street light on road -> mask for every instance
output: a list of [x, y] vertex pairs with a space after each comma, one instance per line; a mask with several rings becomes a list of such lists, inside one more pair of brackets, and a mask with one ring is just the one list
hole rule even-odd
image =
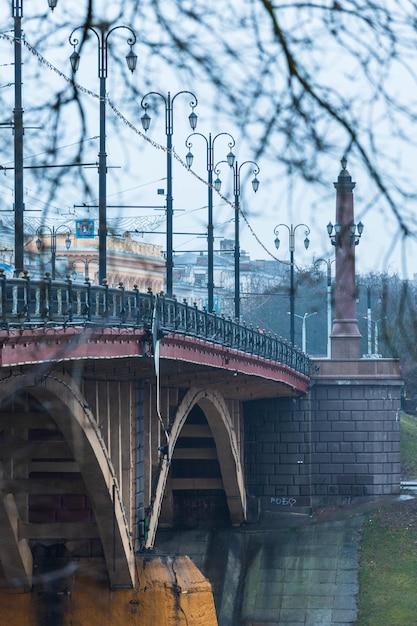
[[[317, 314], [317, 312], [313, 312], [311, 313], [306, 313], [302, 316], [297, 314], [293, 314], [296, 315], [294, 316], [302, 320], [302, 352], [305, 353], [307, 352], [307, 340], [306, 325], [306, 321], [308, 318]], [[288, 314], [292, 314], [289, 311]]]
[[331, 307], [332, 294], [331, 264], [336, 260], [334, 259], [326, 259], [321, 258], [314, 260], [314, 267], [318, 270], [320, 264], [326, 264], [327, 270], [327, 284], [326, 288], [327, 296], [326, 300], [327, 308], [327, 358], [331, 358], [331, 341], [330, 337], [332, 325], [332, 305]]
[[208, 221], [207, 234], [208, 256], [208, 279], [207, 283], [208, 291], [208, 311], [212, 312], [214, 308], [214, 242], [213, 209], [213, 182], [214, 160], [214, 147], [216, 140], [221, 136], [225, 136], [229, 137], [228, 147], [230, 148], [229, 152], [226, 157], [228, 163], [231, 168], [234, 165], [235, 157], [231, 149], [235, 146], [235, 140], [229, 133], [225, 132], [220, 133], [213, 137], [210, 132], [208, 138], [201, 133], [195, 132], [188, 136], [185, 143], [189, 150], [186, 156], [186, 164], [190, 169], [192, 165], [194, 156], [190, 150], [193, 145], [190, 140], [192, 136], [199, 136], [203, 138], [206, 143], [206, 166], [208, 174]]
[[[217, 175], [221, 172], [217, 167], [222, 163], [226, 163], [234, 169], [234, 183], [233, 187], [234, 191], [235, 230], [234, 259], [234, 283], [235, 281], [234, 296], [235, 319], [240, 319], [240, 230], [239, 226], [240, 208], [241, 180], [240, 180], [242, 167], [248, 165], [253, 166], [253, 170], [254, 177], [251, 182], [253, 190], [256, 193], [259, 187], [259, 181], [257, 177], [260, 171], [258, 164], [252, 160], [245, 161], [239, 165], [236, 160], [233, 165], [230, 158], [226, 161], [221, 161], [215, 166], [214, 170]], [[215, 190], [219, 191], [221, 187], [221, 181], [218, 176], [214, 183]]]
[[367, 298], [367, 317], [366, 315], [367, 323], [367, 347], [368, 351], [367, 356], [370, 357], [372, 356], [372, 290], [375, 288], [381, 290], [381, 285], [378, 283], [372, 283], [364, 284], [358, 283], [356, 287], [358, 292], [360, 287], [366, 288]]
[[385, 315], [384, 317], [374, 321], [375, 326], [374, 333], [374, 355], [375, 357], [379, 357], [379, 323], [382, 322], [388, 318]]
[[46, 232], [50, 239], [51, 262], [52, 272], [52, 280], [55, 280], [56, 274], [56, 262], [57, 240], [58, 236], [64, 237], [66, 234], [65, 243], [65, 247], [68, 251], [71, 245], [71, 240], [70, 238], [71, 232], [70, 228], [64, 225], [60, 225], [56, 227], [51, 227], [44, 225], [35, 230], [38, 237], [36, 241], [36, 246], [39, 252], [42, 250], [43, 244], [41, 237], [43, 237]]
[[124, 29], [130, 32], [132, 36], [127, 39], [130, 50], [126, 57], [127, 65], [132, 74], [136, 67], [137, 56], [133, 51], [133, 46], [136, 41], [136, 35], [130, 27], [122, 25], [116, 26], [106, 31], [106, 24], [100, 24], [95, 28], [91, 26], [81, 26], [74, 29], [68, 39], [74, 50], [70, 57], [71, 66], [74, 73], [78, 70], [81, 55], [75, 50], [79, 42], [73, 35], [78, 30], [83, 30], [83, 42], [87, 36], [87, 31], [93, 32], [97, 39], [98, 47], [98, 75], [100, 82], [99, 144], [99, 161], [98, 167], [99, 179], [99, 285], [106, 278], [107, 246], [107, 209], [106, 188], [107, 166], [106, 141], [106, 104], [107, 100], [106, 87], [106, 81], [108, 74], [108, 39], [113, 32], [119, 29]]
[[157, 96], [163, 100], [165, 108], [165, 132], [167, 140], [167, 184], [166, 207], [166, 219], [167, 223], [166, 244], [166, 292], [168, 296], [172, 296], [173, 282], [173, 206], [172, 183], [172, 146], [173, 124], [173, 109], [174, 101], [180, 94], [189, 94], [192, 98], [190, 104], [192, 111], [188, 117], [191, 129], [195, 130], [197, 123], [197, 116], [194, 111], [198, 101], [195, 95], [189, 91], [180, 91], [173, 96], [168, 92], [166, 97], [158, 92], [152, 91], [144, 95], [141, 101], [141, 106], [145, 111], [141, 118], [142, 125], [145, 132], [149, 129], [151, 120], [150, 116], [147, 112], [150, 103], [146, 102], [149, 96]]
[[85, 280], [89, 280], [90, 279], [89, 274], [89, 270], [90, 264], [96, 265], [97, 266], [98, 265], [98, 261], [97, 257], [93, 257], [89, 258], [79, 258], [73, 259], [72, 266], [74, 269], [76, 277], [78, 273], [76, 270], [77, 270], [77, 265], [81, 262], [84, 266], [84, 276]]
[[310, 241], [308, 237], [310, 230], [308, 226], [303, 223], [298, 224], [294, 227], [292, 223], [290, 226], [280, 223], [274, 229], [275, 239], [274, 243], [277, 250], [280, 246], [279, 229], [283, 227], [288, 230], [289, 238], [290, 266], [290, 340], [293, 346], [295, 343], [295, 332], [294, 328], [295, 306], [294, 266], [295, 238], [296, 230], [300, 227], [304, 227], [305, 229], [304, 248], [308, 249]]

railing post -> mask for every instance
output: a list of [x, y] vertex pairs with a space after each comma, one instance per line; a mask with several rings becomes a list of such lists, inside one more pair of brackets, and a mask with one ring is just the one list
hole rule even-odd
[[207, 338], [208, 324], [208, 314], [207, 307], [205, 306], [203, 306], [203, 310], [201, 318], [200, 318], [202, 322], [203, 328], [203, 330], [202, 335], [205, 337], [203, 338]]
[[125, 289], [123, 283], [124, 282], [119, 282], [119, 286], [118, 287], [121, 291], [120, 308], [120, 312], [119, 310], [121, 323], [125, 323], [126, 319], [126, 314], [127, 314], [126, 310], [125, 295]]
[[28, 270], [24, 270], [23, 273], [23, 278], [26, 282], [25, 281], [24, 296], [24, 305], [22, 313], [22, 318], [25, 314], [26, 321], [30, 321], [30, 279]]
[[135, 301], [136, 313], [135, 317], [136, 321], [136, 325], [140, 325], [139, 324], [140, 317], [139, 319], [140, 311], [140, 293], [137, 285], [135, 284], [133, 288], [133, 289], [135, 296]]
[[174, 295], [172, 296], [173, 304], [173, 319], [171, 322], [173, 329], [177, 330], [179, 325], [179, 304], [176, 296]]
[[148, 287], [147, 294], [148, 292], [148, 318], [146, 321], [147, 325], [150, 327], [152, 323], [154, 306], [155, 308], [156, 304], [156, 296], [154, 296], [151, 287]]
[[194, 320], [194, 332], [197, 337], [199, 334], [198, 314], [198, 309], [197, 302], [194, 302], [194, 308], [193, 312]]
[[1, 296], [0, 300], [1, 308], [1, 312], [2, 328], [8, 328], [7, 315], [7, 297], [6, 290], [7, 280], [4, 268], [0, 268], [0, 282]]
[[184, 321], [184, 328], [185, 332], [188, 332], [189, 326], [189, 321], [188, 316], [189, 318], [188, 306], [188, 302], [186, 298], [183, 298]]
[[109, 287], [106, 279], [103, 279], [102, 284], [104, 288], [103, 309], [103, 317], [107, 317], [110, 315], [108, 297], [108, 291]]
[[43, 297], [44, 301], [43, 304], [44, 306], [42, 311], [42, 315], [44, 319], [48, 320], [52, 320], [52, 285], [51, 274], [48, 272], [46, 272], [43, 284]]
[[87, 286], [87, 290], [86, 294], [87, 300], [84, 304], [84, 306], [82, 309], [82, 314], [86, 316], [87, 317], [87, 321], [91, 322], [91, 282], [89, 277], [85, 277], [85, 283]]
[[68, 307], [67, 311], [68, 317], [68, 322], [72, 322], [73, 320], [73, 302], [72, 285], [72, 281], [69, 274], [68, 273], [66, 277], [67, 281], [67, 291]]

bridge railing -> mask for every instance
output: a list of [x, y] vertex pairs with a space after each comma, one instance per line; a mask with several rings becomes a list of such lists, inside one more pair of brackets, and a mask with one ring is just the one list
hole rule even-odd
[[90, 323], [108, 326], [131, 325], [139, 326], [151, 323], [154, 297], [151, 293], [141, 293], [136, 288], [127, 292], [121, 283], [118, 287], [92, 285], [89, 281], [82, 283], [73, 283], [70, 279], [52, 281], [48, 272], [44, 279], [31, 280], [26, 272], [23, 278], [7, 278], [0, 267], [0, 324], [2, 328], [43, 325], [47, 324], [54, 325], [62, 324], [66, 325]]
[[309, 375], [310, 369], [310, 360], [308, 356], [282, 338], [266, 333], [222, 315], [218, 315], [166, 296], [140, 292], [136, 287], [128, 292], [120, 282], [119, 287], [110, 287], [106, 284], [93, 286], [87, 279], [85, 283], [74, 283], [69, 279], [52, 281], [48, 273], [41, 279], [32, 280], [27, 272], [20, 278], [8, 278], [0, 267], [0, 327], [4, 329], [63, 325], [132, 326], [150, 330], [155, 319], [160, 333], [172, 332], [180, 333], [223, 345], [290, 366], [297, 371]]
[[277, 362], [284, 364], [306, 375], [310, 374], [310, 359], [307, 355], [284, 339], [261, 331], [238, 321], [215, 313], [211, 313], [204, 309], [198, 309], [196, 305], [190, 306], [185, 300], [181, 303], [174, 298], [170, 298], [158, 296], [156, 303], [160, 331], [180, 333], [220, 344]]

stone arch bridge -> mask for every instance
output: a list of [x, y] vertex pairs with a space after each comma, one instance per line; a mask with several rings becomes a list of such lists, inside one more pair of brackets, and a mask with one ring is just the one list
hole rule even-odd
[[23, 278], [7, 279], [0, 274], [0, 575], [2, 586], [30, 589], [40, 583], [36, 573], [44, 572], [52, 552], [57, 561], [65, 554], [100, 561], [110, 588], [135, 588], [137, 581], [136, 555], [153, 547], [158, 526], [190, 525], [221, 518], [236, 526], [248, 520], [245, 444], [244, 403], [273, 398], [305, 399], [310, 385], [310, 359], [284, 340], [264, 334], [236, 322], [162, 296], [89, 284], [74, 284], [70, 281], [30, 280], [26, 273]]

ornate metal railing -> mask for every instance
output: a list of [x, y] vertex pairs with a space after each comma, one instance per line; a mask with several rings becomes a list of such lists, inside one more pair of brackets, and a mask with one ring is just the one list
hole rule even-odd
[[282, 338], [258, 330], [222, 315], [218, 315], [166, 296], [140, 292], [136, 287], [132, 291], [125, 290], [122, 284], [117, 287], [94, 285], [89, 282], [75, 283], [69, 279], [52, 281], [49, 273], [41, 280], [32, 280], [26, 272], [22, 278], [7, 278], [0, 267], [0, 328], [35, 328], [43, 326], [67, 326], [74, 325], [110, 327], [131, 326], [155, 331], [162, 335], [171, 332], [184, 334], [222, 345], [284, 364], [308, 376], [310, 372], [310, 360], [308, 356]]

